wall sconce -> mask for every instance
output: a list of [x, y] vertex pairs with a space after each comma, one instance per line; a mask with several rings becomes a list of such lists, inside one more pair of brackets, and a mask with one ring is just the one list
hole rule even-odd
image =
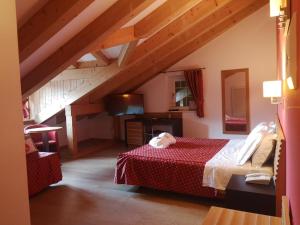
[[270, 0], [270, 17], [275, 17], [280, 15], [281, 4], [281, 0]]
[[274, 17], [282, 15], [286, 14], [284, 12], [284, 8], [288, 7], [287, 6], [287, 0], [270, 0], [270, 17]]
[[276, 80], [272, 81], [264, 81], [263, 84], [263, 97], [270, 97], [271, 99], [271, 104], [277, 104], [281, 103], [282, 91], [282, 84], [281, 80]]

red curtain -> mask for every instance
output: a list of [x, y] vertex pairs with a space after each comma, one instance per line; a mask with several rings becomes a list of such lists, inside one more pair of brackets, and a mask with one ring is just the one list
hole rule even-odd
[[200, 69], [198, 70], [190, 70], [184, 71], [184, 75], [189, 87], [197, 107], [197, 113], [198, 117], [204, 117], [204, 111], [203, 106], [204, 102], [203, 93], [203, 79], [202, 70]]

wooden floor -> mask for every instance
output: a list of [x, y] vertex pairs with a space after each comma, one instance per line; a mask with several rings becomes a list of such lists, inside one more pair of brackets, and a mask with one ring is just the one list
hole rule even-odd
[[130, 186], [122, 185], [117, 185], [113, 183], [114, 171], [116, 157], [119, 152], [128, 150], [122, 145], [118, 144], [113, 147], [107, 148], [80, 159], [64, 161], [62, 167], [64, 180], [58, 184], [51, 187], [30, 199], [32, 225], [98, 225], [100, 224], [111, 225], [199, 225], [207, 213], [212, 202], [194, 197], [162, 192]]

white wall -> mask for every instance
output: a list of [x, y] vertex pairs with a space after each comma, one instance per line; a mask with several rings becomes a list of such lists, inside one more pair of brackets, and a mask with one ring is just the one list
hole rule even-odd
[[[205, 105], [204, 103], [205, 118], [198, 118], [194, 112], [185, 112], [183, 115], [183, 130], [184, 136], [206, 137], [213, 138], [231, 138], [242, 137], [238, 135], [223, 135], [222, 130], [222, 109], [221, 86], [221, 70], [245, 68], [249, 68], [250, 98], [250, 117], [251, 127], [260, 122], [273, 120], [276, 112], [276, 106], [270, 104], [270, 99], [266, 99], [262, 97], [262, 82], [265, 80], [272, 80], [276, 79], [276, 54], [275, 19], [269, 17], [269, 8], [266, 6], [245, 19], [223, 34], [200, 49], [185, 58], [170, 68], [171, 70], [185, 68], [206, 67], [203, 71]], [[168, 110], [168, 74], [161, 74], [144, 85], [137, 90], [138, 93], [143, 93], [145, 97], [145, 112], [162, 112]]]
[[26, 170], [25, 151], [25, 147], [23, 130], [21, 94], [19, 66], [16, 16], [15, 1], [9, 0], [0, 0], [0, 33], [0, 50], [1, 48], [0, 60], [1, 64], [0, 69], [0, 96], [1, 108], [0, 112], [1, 124], [0, 141], [1, 145], [0, 170], [0, 225], [30, 225], [29, 206]]

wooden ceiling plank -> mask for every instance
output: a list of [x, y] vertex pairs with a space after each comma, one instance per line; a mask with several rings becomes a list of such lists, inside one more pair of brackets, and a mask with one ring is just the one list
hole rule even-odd
[[21, 63], [46, 42], [55, 34], [82, 11], [91, 4], [94, 0], [53, 0], [49, 1], [33, 16], [18, 30], [19, 52], [19, 57]]
[[200, 0], [167, 0], [167, 1], [135, 25], [135, 36], [139, 38], [144, 38], [149, 36], [156, 32], [171, 22], [179, 16], [192, 8], [200, 2]]
[[70, 40], [66, 44], [56, 51], [40, 64], [22, 78], [22, 93], [23, 97], [28, 96], [57, 75], [80, 58], [84, 54], [93, 50], [98, 43], [103, 41], [110, 35], [129, 21], [155, 1], [155, 0], [119, 0], [98, 17], [75, 36]]
[[[227, 18], [229, 16], [234, 12], [238, 11], [254, 2], [255, 0], [240, 1], [236, 0], [226, 1], [221, 2], [227, 4], [219, 4], [217, 9], [213, 8], [210, 9], [210, 13], [205, 17], [195, 23], [183, 32], [173, 36], [173, 37], [166, 42], [154, 51], [147, 51], [148, 54], [144, 54], [144, 55], [140, 57], [139, 62], [143, 58], [145, 58], [145, 61], [151, 62], [153, 65], [159, 59], [167, 53], [169, 53], [175, 50], [188, 41], [198, 36], [206, 31], [216, 24]], [[155, 37], [152, 41], [150, 38], [148, 43], [152, 45], [152, 46], [156, 44], [156, 40]], [[138, 52], [138, 47], [137, 49], [134, 53]]]
[[138, 39], [135, 35], [134, 32], [134, 26], [132, 26], [128, 27], [122, 28], [114, 32], [98, 46], [97, 45], [96, 49], [104, 49], [113, 47], [119, 45], [125, 44], [135, 40]]
[[266, 0], [257, 0], [251, 4], [243, 9], [239, 11], [228, 18], [214, 27], [210, 29], [203, 34], [187, 42], [181, 47], [175, 51], [170, 54], [166, 55], [159, 60], [154, 66], [147, 68], [147, 70], [141, 74], [137, 75], [135, 79], [123, 84], [122, 88], [117, 90], [118, 93], [129, 92], [133, 91], [150, 80], [161, 72], [167, 69], [176, 63], [196, 50], [202, 47], [209, 42], [225, 32], [230, 28], [243, 19], [262, 7], [269, 2]]
[[[129, 90], [137, 82], [137, 78], [142, 79], [149, 70], [154, 71], [160, 71], [165, 68], [158, 64], [165, 64], [162, 60], [169, 61], [168, 57], [171, 55], [175, 59], [167, 65], [170, 66], [197, 49], [207, 42], [201, 40], [210, 34], [212, 36], [208, 41], [219, 35], [218, 30], [225, 31], [229, 25], [232, 26], [238, 21], [251, 13], [251, 9], [255, 10], [265, 4], [266, 4], [267, 0], [254, 0], [248, 1], [232, 0], [232, 1], [205, 19], [201, 22], [206, 24], [211, 18], [215, 18], [213, 24], [211, 21], [211, 26], [213, 27], [220, 23], [216, 28], [207, 29], [205, 33], [201, 32], [195, 36], [195, 29], [196, 31], [200, 23], [196, 23], [194, 27], [187, 30], [176, 38], [171, 40], [165, 45], [138, 62], [132, 65], [98, 87], [89, 97], [91, 102], [96, 102], [109, 93], [116, 90], [124, 92], [128, 89]], [[121, 88], [123, 85], [125, 89]], [[192, 44], [189, 43], [193, 40]]]
[[123, 28], [117, 31], [109, 37], [102, 43], [96, 48], [107, 48], [122, 44], [128, 43], [138, 39], [145, 38], [153, 34], [161, 29], [179, 16], [198, 4], [202, 0], [167, 0], [167, 1], [148, 15], [140, 21], [135, 24], [134, 26]]
[[136, 40], [132, 41], [124, 45], [122, 49], [118, 59], [118, 63], [119, 67], [122, 67], [126, 65], [127, 61], [130, 56], [134, 51], [134, 50], [136, 47], [139, 41], [140, 40]]
[[[191, 27], [196, 23], [200, 21], [215, 10], [223, 6], [231, 0], [217, 0], [219, 1], [211, 0], [203, 0], [198, 4], [184, 14], [179, 17], [171, 23], [166, 26], [150, 38], [146, 40], [136, 48], [135, 52], [131, 56], [128, 60], [128, 64], [133, 63], [143, 57], [144, 57], [154, 50], [158, 49], [162, 46], [167, 42], [176, 36], [177, 36], [184, 32]], [[246, 2], [245, 0], [241, 2]]]

